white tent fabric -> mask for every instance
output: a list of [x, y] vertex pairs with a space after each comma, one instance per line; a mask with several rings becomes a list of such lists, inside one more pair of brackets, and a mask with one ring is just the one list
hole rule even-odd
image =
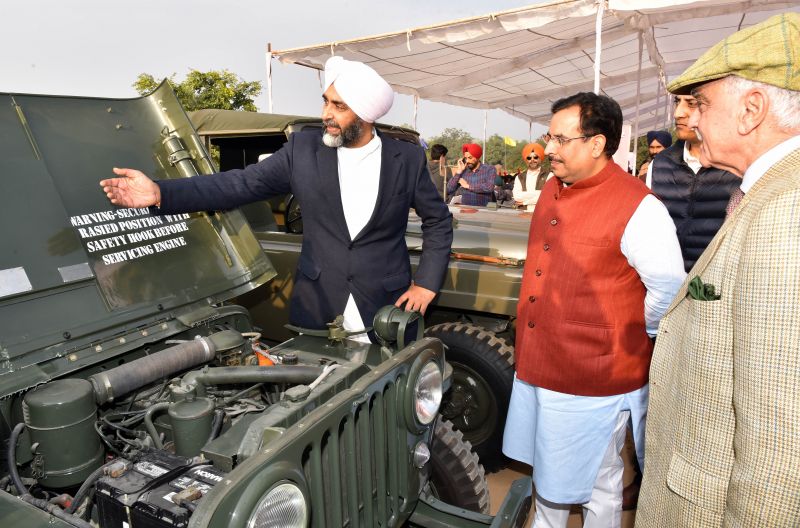
[[601, 14], [600, 91], [620, 102], [627, 122], [635, 121], [638, 94], [638, 129], [664, 128], [669, 122], [671, 105], [664, 86], [711, 46], [733, 32], [757, 23], [777, 13], [800, 10], [800, 2], [769, 0], [609, 0], [602, 6], [594, 0], [561, 0], [502, 12], [394, 33], [273, 52], [280, 61], [321, 69], [326, 59], [334, 54], [370, 64], [391, 84], [395, 91], [428, 100], [475, 108], [500, 109], [531, 122], [548, 123], [552, 101], [572, 93], [594, 90], [596, 29], [598, 10]]

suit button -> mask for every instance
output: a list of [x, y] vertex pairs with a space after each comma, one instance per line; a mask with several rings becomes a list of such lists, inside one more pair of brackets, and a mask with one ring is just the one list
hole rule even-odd
[[558, 221], [555, 218], [551, 220], [550, 223], [553, 226], [557, 225]]
[[530, 328], [534, 328], [535, 327], [535, 323], [533, 321], [529, 321], [528, 323], [528, 327]]
[[353, 280], [353, 276], [351, 275], [347, 277], [347, 281], [350, 282], [354, 281]]
[[549, 251], [550, 249], [550, 245], [545, 243], [543, 247], [544, 251]]
[[542, 270], [538, 269], [534, 271], [536, 276], [541, 276], [542, 274]]
[[528, 300], [532, 303], [536, 301], [536, 300], [535, 296], [529, 296]]
[[348, 249], [352, 250], [354, 245], [352, 242], [350, 244], [349, 242]]
[[558, 193], [554, 194], [554, 199], [557, 200], [559, 199], [559, 195], [557, 194]]

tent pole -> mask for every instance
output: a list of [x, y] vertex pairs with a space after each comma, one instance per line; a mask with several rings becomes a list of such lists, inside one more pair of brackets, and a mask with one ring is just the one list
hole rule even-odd
[[669, 129], [669, 126], [671, 114], [670, 109], [671, 111], [671, 98], [669, 93], [665, 88], [666, 95], [665, 108], [664, 129], [667, 130]]
[[268, 43], [267, 48], [266, 66], [267, 80], [268, 113], [273, 113], [273, 104], [272, 81], [272, 71], [271, 64], [272, 56], [271, 43]]
[[643, 39], [642, 32], [639, 30], [638, 39], [638, 58], [637, 81], [636, 102], [636, 106], [633, 137], [633, 174], [637, 175], [637, 167], [638, 161], [637, 157], [638, 153], [639, 128], [640, 114], [641, 73], [643, 50]]
[[656, 94], [656, 103], [655, 114], [653, 122], [654, 126], [657, 127], [657, 123], [658, 123], [660, 118], [659, 116], [659, 112], [661, 108], [661, 87], [659, 86], [657, 91]]
[[483, 149], [481, 162], [485, 164], [486, 146], [486, 138], [487, 126], [488, 114], [488, 110], [484, 110], [484, 115], [483, 138], [483, 142], [482, 149]]
[[412, 127], [414, 130], [418, 130], [417, 126], [418, 104], [418, 100], [419, 100], [417, 95], [413, 95], [413, 108], [412, 123]]
[[533, 142], [532, 141], [532, 121], [529, 121], [529, 143]]
[[596, 35], [595, 54], [595, 65], [594, 94], [600, 94], [600, 67], [601, 61], [602, 37], [602, 23], [604, 11], [604, 7], [605, 0], [597, 0], [597, 14], [595, 31]]

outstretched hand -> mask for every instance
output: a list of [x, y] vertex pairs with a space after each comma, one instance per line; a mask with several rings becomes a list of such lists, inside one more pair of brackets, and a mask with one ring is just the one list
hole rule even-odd
[[113, 172], [120, 177], [102, 180], [100, 184], [112, 204], [127, 207], [134, 207], [139, 208], [160, 205], [161, 200], [160, 189], [158, 185], [140, 171], [134, 169], [120, 168], [113, 168]]
[[428, 306], [436, 296], [436, 293], [425, 288], [412, 284], [408, 290], [396, 301], [395, 306], [399, 307], [406, 302], [405, 311], [411, 311], [416, 310], [424, 314]]

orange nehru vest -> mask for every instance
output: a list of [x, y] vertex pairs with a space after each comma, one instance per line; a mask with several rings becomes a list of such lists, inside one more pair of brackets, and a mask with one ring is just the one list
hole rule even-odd
[[649, 191], [641, 181], [627, 174], [610, 160], [598, 174], [566, 187], [556, 178], [551, 178], [543, 188], [532, 219], [519, 303], [516, 339], [516, 366], [518, 378], [536, 386], [563, 393], [588, 396], [621, 395], [646, 385], [653, 346], [645, 330], [644, 311], [645, 286], [620, 250], [621, 239], [628, 221]]

